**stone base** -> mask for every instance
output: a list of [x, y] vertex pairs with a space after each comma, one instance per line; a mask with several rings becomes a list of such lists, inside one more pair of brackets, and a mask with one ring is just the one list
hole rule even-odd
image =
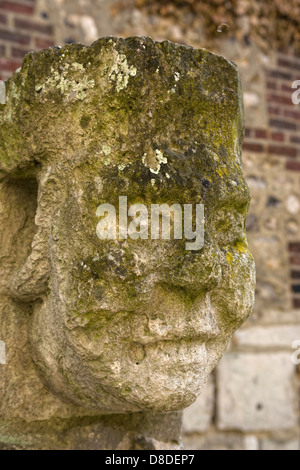
[[111, 415], [71, 419], [55, 419], [39, 422], [29, 423], [19, 420], [14, 420], [9, 423], [0, 421], [0, 450], [7, 450], [135, 450], [149, 450], [180, 449], [181, 412], [174, 413], [136, 413], [120, 415]]

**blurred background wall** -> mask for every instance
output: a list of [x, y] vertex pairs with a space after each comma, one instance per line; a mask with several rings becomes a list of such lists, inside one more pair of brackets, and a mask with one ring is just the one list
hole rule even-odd
[[253, 315], [234, 336], [230, 349], [212, 375], [202, 396], [184, 414], [183, 441], [186, 449], [283, 449], [299, 449], [299, 401], [300, 367], [292, 359], [292, 343], [300, 337], [300, 105], [292, 103], [292, 83], [300, 78], [300, 0], [229, 0], [213, 0], [209, 2], [198, 0], [22, 0], [8, 1], [0, 0], [0, 79], [5, 80], [19, 67], [26, 52], [56, 45], [77, 42], [90, 44], [99, 37], [109, 35], [123, 36], [150, 35], [156, 40], [167, 40], [209, 49], [237, 63], [243, 83], [246, 127], [243, 154], [244, 171], [252, 194], [251, 207], [247, 222], [250, 247], [256, 261], [257, 271], [256, 303]]

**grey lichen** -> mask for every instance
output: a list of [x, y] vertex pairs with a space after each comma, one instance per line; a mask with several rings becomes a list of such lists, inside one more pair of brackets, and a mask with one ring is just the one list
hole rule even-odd
[[[84, 100], [89, 92], [95, 85], [95, 80], [86, 78], [86, 70], [81, 63], [74, 62], [70, 64], [66, 63], [57, 69], [51, 66], [51, 76], [44, 81], [35, 85], [35, 91], [41, 95], [41, 99], [47, 99], [47, 94], [56, 89], [63, 95], [66, 101]], [[71, 71], [76, 72], [76, 78], [70, 79], [70, 73]]]
[[114, 63], [110, 70], [109, 77], [112, 81], [116, 83], [116, 87], [117, 93], [127, 87], [130, 77], [134, 77], [137, 73], [137, 69], [132, 64], [129, 68], [127, 61], [126, 54], [120, 54], [114, 50]]

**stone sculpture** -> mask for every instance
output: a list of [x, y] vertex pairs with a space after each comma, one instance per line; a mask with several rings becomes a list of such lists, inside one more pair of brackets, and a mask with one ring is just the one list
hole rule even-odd
[[[251, 313], [254, 293], [254, 265], [245, 237], [245, 220], [249, 203], [249, 191], [242, 174], [241, 149], [243, 134], [243, 108], [239, 76], [235, 64], [207, 51], [165, 42], [158, 43], [149, 38], [120, 39], [110, 37], [96, 41], [91, 47], [75, 44], [27, 54], [21, 67], [6, 84], [6, 101], [0, 108], [0, 225], [1, 229], [0, 338], [6, 344], [6, 364], [0, 366], [0, 443], [19, 448], [80, 448], [131, 448], [129, 436], [136, 431], [148, 449], [155, 442], [175, 442], [179, 433], [180, 410], [191, 404], [201, 392], [201, 388], [225, 351], [232, 334]], [[97, 209], [102, 203], [118, 207], [120, 197], [127, 197], [128, 204], [179, 204], [203, 204], [205, 213], [204, 244], [200, 250], [187, 250], [184, 238], [171, 240], [134, 238], [98, 239], [96, 229], [98, 222]], [[66, 422], [75, 423], [64, 442], [60, 439]], [[173, 421], [165, 432], [159, 424]]]

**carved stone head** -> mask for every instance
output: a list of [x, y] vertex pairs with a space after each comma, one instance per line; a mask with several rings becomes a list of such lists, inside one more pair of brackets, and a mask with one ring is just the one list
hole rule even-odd
[[[20, 71], [8, 81], [6, 103], [0, 106], [0, 167], [2, 180], [25, 181], [34, 179], [38, 185], [35, 233], [27, 259], [22, 266], [12, 266], [7, 277], [7, 295], [33, 306], [29, 327], [32, 357], [49, 389], [64, 400], [103, 413], [115, 413], [152, 410], [165, 411], [181, 409], [191, 404], [199, 394], [208, 376], [224, 352], [233, 333], [251, 313], [254, 294], [254, 265], [245, 237], [245, 220], [249, 203], [249, 190], [243, 177], [241, 163], [241, 145], [243, 134], [242, 94], [236, 66], [225, 59], [209, 52], [167, 42], [157, 43], [148, 38], [131, 38], [124, 40], [111, 37], [99, 40], [91, 46], [73, 45], [28, 54]], [[120, 225], [118, 210], [120, 196], [127, 197], [128, 207], [140, 203], [149, 208], [154, 204], [204, 205], [204, 245], [199, 249], [186, 249], [186, 237], [165, 239], [149, 237], [100, 239], [96, 232], [100, 204], [109, 204], [116, 208], [116, 227]], [[126, 224], [135, 219], [130, 212]]]

